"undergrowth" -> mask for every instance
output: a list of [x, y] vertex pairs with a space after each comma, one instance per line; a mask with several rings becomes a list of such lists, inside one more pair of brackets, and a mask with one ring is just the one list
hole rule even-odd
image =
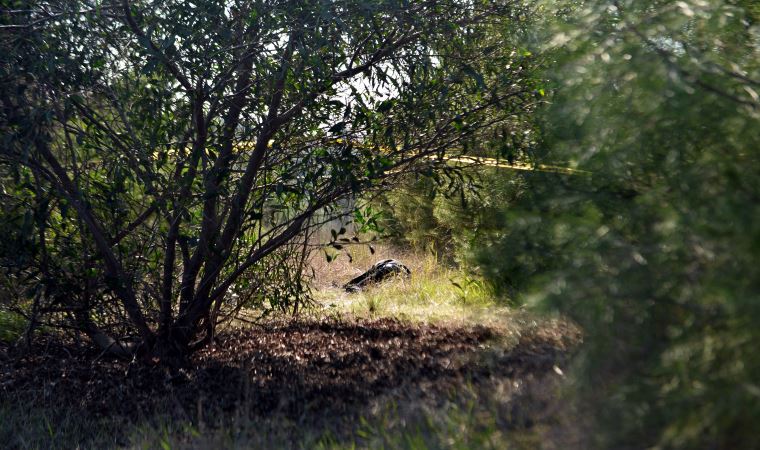
[[[138, 414], [127, 421], [107, 419], [69, 405], [46, 404], [44, 408], [30, 406], [33, 399], [7, 398], [0, 402], [0, 438], [12, 448], [201, 448], [396, 449], [508, 449], [553, 448], [543, 438], [543, 429], [552, 425], [543, 415], [556, 394], [561, 372], [538, 375], [535, 369], [525, 374], [494, 375], [504, 370], [495, 368], [483, 379], [463, 378], [445, 387], [412, 380], [372, 400], [370, 404], [356, 405], [356, 413], [340, 417], [287, 417], [274, 412], [270, 416], [251, 415], [244, 395], [234, 411], [221, 414], [211, 412], [199, 403], [197, 410], [187, 411], [168, 402], [165, 412], [144, 417]], [[459, 270], [441, 265], [435, 256], [401, 252], [389, 247], [377, 246], [370, 252], [367, 247], [350, 249], [351, 257], [342, 256], [330, 264], [314, 259], [314, 293], [317, 307], [308, 313], [317, 317], [333, 317], [347, 322], [365, 319], [391, 318], [406, 322], [461, 327], [486, 326], [497, 331], [498, 338], [471, 356], [481, 366], [503, 364], [518, 343], [529, 348], [527, 358], [533, 358], [530, 336], [548, 333], [555, 337], [570, 334], [558, 321], [539, 320], [526, 312], [512, 309], [495, 299], [487, 285]], [[356, 293], [346, 293], [340, 286], [380, 259], [397, 258], [412, 270], [412, 278], [396, 278]], [[12, 327], [0, 327], [0, 332], [17, 333]], [[530, 366], [518, 356], [514, 365]], [[0, 315], [0, 325], [13, 317]], [[553, 341], [543, 336], [538, 341]]]

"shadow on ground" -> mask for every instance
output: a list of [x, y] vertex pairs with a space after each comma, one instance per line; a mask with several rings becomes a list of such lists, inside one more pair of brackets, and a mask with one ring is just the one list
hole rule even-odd
[[[339, 425], [367, 416], [382, 398], [409, 398], [432, 403], [449, 397], [465, 385], [491, 391], [490, 395], [512, 396], [531, 395], [523, 386], [533, 380], [555, 375], [577, 336], [570, 332], [525, 334], [511, 349], [495, 343], [498, 337], [486, 327], [451, 328], [407, 323], [389, 319], [344, 322], [331, 320], [276, 323], [221, 334], [216, 344], [195, 355], [192, 369], [172, 376], [160, 369], [141, 366], [103, 357], [93, 348], [51, 338], [38, 342], [28, 354], [10, 357], [6, 348], [0, 363], [0, 388], [6, 425], [0, 428], [0, 439], [14, 447], [35, 446], [34, 439], [9, 428], [15, 419], [10, 411], [23, 406], [24, 411], [42, 411], [50, 443], [64, 447], [75, 443], [84, 447], [112, 444], [129, 445], [130, 427], [159, 422], [169, 416], [203, 427], [226, 426], [232, 417], [277, 418], [311, 429], [326, 430], [335, 437], [344, 433]], [[506, 402], [506, 427], [531, 427], [546, 408], [546, 399]], [[75, 417], [73, 424], [58, 416]]]

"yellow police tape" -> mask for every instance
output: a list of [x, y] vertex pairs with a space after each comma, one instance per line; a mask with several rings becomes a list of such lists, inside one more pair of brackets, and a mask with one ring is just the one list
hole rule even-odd
[[[535, 171], [557, 173], [576, 175], [585, 174], [591, 174], [588, 171], [558, 166], [539, 164], [534, 165], [526, 163], [509, 163], [493, 158], [485, 157], [463, 156], [457, 157], [444, 157], [444, 161], [449, 162], [454, 162], [502, 168], [514, 170], [529, 171]], [[436, 159], [436, 157], [430, 156], [429, 159]]]
[[[588, 171], [559, 166], [540, 164], [532, 164], [521, 162], [516, 162], [510, 163], [494, 158], [477, 156], [444, 156], [442, 159], [438, 156], [431, 155], [424, 158], [431, 160], [440, 160], [450, 163], [458, 163], [501, 168], [513, 170], [546, 172], [573, 175], [586, 175], [592, 173]], [[250, 147], [251, 142], [237, 142], [234, 149], [239, 152], [242, 147]], [[346, 142], [343, 138], [338, 138], [333, 141], [339, 144]], [[272, 146], [270, 141], [269, 146]]]

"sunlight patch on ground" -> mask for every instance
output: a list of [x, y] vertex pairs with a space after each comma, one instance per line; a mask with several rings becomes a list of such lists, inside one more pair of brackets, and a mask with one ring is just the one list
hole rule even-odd
[[[482, 325], [493, 329], [499, 334], [507, 337], [516, 335], [519, 329], [524, 327], [527, 317], [521, 309], [505, 306], [506, 301], [496, 299], [489, 288], [479, 279], [467, 275], [464, 271], [449, 267], [439, 262], [436, 255], [400, 250], [384, 245], [376, 245], [371, 253], [366, 247], [358, 247], [351, 250], [351, 259], [343, 255], [330, 263], [318, 258], [312, 260], [315, 274], [313, 295], [318, 304], [315, 314], [348, 318], [368, 318], [389, 317], [412, 322], [440, 324], [455, 326]], [[412, 270], [411, 278], [398, 277], [366, 288], [359, 292], [347, 293], [342, 287], [346, 282], [381, 259], [397, 259]]]

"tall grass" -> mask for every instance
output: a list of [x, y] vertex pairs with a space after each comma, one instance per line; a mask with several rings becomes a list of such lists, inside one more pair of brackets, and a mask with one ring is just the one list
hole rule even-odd
[[[372, 253], [367, 246], [350, 249], [351, 259], [346, 255], [341, 255], [331, 263], [317, 259], [312, 261], [315, 271], [315, 297], [326, 310], [335, 314], [359, 317], [392, 317], [404, 320], [453, 323], [474, 323], [502, 327], [513, 311], [496, 300], [490, 287], [479, 278], [472, 276], [461, 270], [441, 263], [435, 254], [406, 251], [383, 245], [377, 245]], [[366, 288], [360, 292], [348, 293], [341, 288], [344, 283], [383, 259], [396, 259], [411, 269], [412, 276], [408, 278], [399, 276]]]

